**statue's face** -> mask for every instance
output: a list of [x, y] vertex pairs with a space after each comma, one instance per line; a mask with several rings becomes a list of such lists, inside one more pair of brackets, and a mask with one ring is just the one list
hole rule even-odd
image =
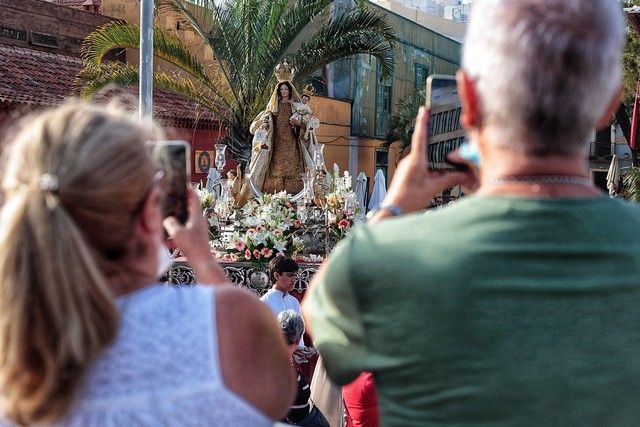
[[290, 92], [288, 87], [286, 84], [282, 84], [279, 89], [281, 99], [287, 99], [287, 101], [290, 97]]

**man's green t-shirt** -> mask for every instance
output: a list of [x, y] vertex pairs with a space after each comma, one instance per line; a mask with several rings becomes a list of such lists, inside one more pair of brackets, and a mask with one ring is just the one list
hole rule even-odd
[[569, 425], [593, 426], [640, 425], [640, 207], [604, 197], [583, 199], [535, 199], [512, 197], [470, 197], [439, 211], [387, 220], [372, 226], [361, 226], [331, 253], [325, 276], [310, 293], [308, 304], [316, 345], [323, 357], [329, 376], [340, 384], [350, 382], [361, 371], [373, 371], [379, 396], [382, 426], [444, 425], [531, 426]]

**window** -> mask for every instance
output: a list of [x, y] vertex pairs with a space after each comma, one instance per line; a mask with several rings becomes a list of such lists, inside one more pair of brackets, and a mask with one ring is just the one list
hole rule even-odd
[[458, 130], [462, 128], [461, 126], [460, 119], [461, 111], [461, 107], [457, 108], [454, 121], [454, 130]]
[[379, 168], [383, 172], [387, 185], [389, 184], [388, 179], [388, 160], [389, 156], [388, 149], [384, 148], [377, 148], [375, 152], [375, 162], [376, 168], [376, 173]]
[[376, 136], [382, 137], [385, 136], [388, 130], [389, 123], [389, 119], [392, 109], [392, 97], [391, 86], [392, 84], [390, 80], [384, 81], [381, 80], [381, 74], [382, 74], [380, 65], [378, 62], [376, 77], [377, 82], [376, 93], [376, 109], [375, 132]]
[[428, 75], [428, 68], [426, 65], [415, 63], [414, 66], [414, 82], [416, 90], [425, 90], [425, 86]]
[[47, 47], [52, 48], [58, 48], [59, 46], [57, 37], [53, 35], [44, 33], [31, 32], [31, 44], [39, 46]]

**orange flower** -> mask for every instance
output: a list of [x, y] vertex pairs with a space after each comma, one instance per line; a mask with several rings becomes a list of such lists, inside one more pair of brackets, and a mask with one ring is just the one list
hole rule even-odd
[[343, 219], [339, 221], [338, 226], [339, 229], [344, 230], [348, 228], [349, 228], [349, 222], [347, 219]]

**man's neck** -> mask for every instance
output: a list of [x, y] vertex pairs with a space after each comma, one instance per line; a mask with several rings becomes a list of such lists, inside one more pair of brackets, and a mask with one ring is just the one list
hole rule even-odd
[[[586, 161], [578, 155], [569, 157], [565, 156], [532, 157], [502, 149], [489, 148], [482, 151], [482, 168], [480, 176], [480, 187], [476, 193], [480, 195], [507, 195], [537, 197], [596, 197], [602, 194], [594, 185], [577, 184], [578, 179], [570, 180], [559, 180], [557, 176], [590, 178], [590, 174], [586, 166]], [[520, 177], [530, 178], [539, 176], [541, 180], [529, 179], [517, 180]], [[545, 177], [555, 177], [555, 179], [542, 179]]]

